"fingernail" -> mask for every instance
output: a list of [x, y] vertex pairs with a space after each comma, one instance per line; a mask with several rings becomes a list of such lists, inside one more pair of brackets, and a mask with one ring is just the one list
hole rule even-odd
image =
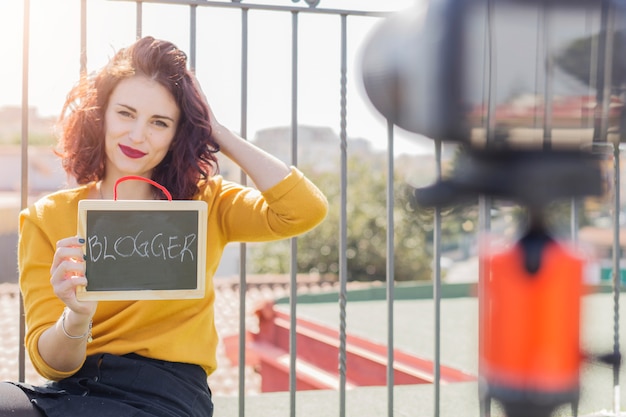
[[79, 238], [78, 241], [80, 241], [78, 242], [82, 244], [85, 243], [85, 239], [83, 238]]
[[84, 261], [85, 260], [87, 260], [87, 256], [85, 253], [83, 256]]

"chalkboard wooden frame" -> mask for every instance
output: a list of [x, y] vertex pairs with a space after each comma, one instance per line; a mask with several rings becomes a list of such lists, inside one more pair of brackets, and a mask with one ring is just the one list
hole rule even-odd
[[[77, 298], [82, 301], [119, 300], [157, 300], [202, 298], [205, 294], [207, 221], [207, 205], [205, 201], [187, 200], [166, 201], [162, 200], [80, 200], [78, 215], [78, 235], [86, 239], [85, 254], [87, 265], [86, 277], [91, 284], [77, 289]], [[118, 233], [119, 237], [113, 242], [109, 233]], [[136, 271], [152, 271], [142, 274]], [[146, 279], [153, 282], [138, 282]]]

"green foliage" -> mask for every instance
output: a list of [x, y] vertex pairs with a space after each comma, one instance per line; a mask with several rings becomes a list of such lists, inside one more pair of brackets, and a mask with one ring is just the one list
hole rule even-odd
[[[351, 159], [348, 163], [348, 172], [346, 198], [347, 224], [346, 251], [348, 280], [353, 281], [385, 280], [387, 264], [387, 213], [385, 164], [382, 155], [369, 160]], [[305, 169], [312, 181], [319, 187], [329, 200], [329, 214], [323, 223], [297, 239], [297, 264], [299, 273], [318, 273], [323, 276], [337, 276], [340, 271], [339, 259], [341, 224], [341, 186], [339, 174], [332, 172], [315, 173]], [[394, 265], [395, 279], [401, 281], [431, 279], [432, 250], [425, 243], [427, 234], [411, 203], [413, 188], [397, 178], [394, 182], [394, 201], [395, 254]], [[254, 273], [289, 273], [289, 244], [285, 241], [256, 245], [251, 248], [250, 258]]]
[[[594, 50], [598, 47], [598, 43], [602, 47], [600, 34], [573, 40], [563, 51], [556, 55], [555, 62], [559, 67], [585, 85], [592, 85], [595, 83], [593, 70], [595, 67], [592, 63], [592, 59], [595, 59]], [[621, 54], [617, 53], [612, 61], [612, 82], [611, 84], [612, 94], [619, 94], [621, 87], [626, 80], [624, 68], [624, 61]], [[622, 51], [624, 47], [624, 31], [617, 31], [613, 36], [613, 47], [614, 51]]]
[[[51, 146], [56, 144], [56, 139], [53, 134], [45, 133], [36, 133], [30, 132], [28, 140], [29, 145], [34, 146]], [[13, 134], [7, 139], [6, 144], [13, 145], [21, 145], [21, 134]]]

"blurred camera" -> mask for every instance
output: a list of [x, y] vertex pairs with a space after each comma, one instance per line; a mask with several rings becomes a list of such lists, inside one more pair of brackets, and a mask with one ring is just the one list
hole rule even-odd
[[421, 0], [409, 9], [385, 20], [373, 32], [364, 50], [362, 65], [364, 87], [373, 105], [388, 119], [401, 128], [437, 140], [467, 144], [477, 148], [578, 149], [593, 142], [621, 142], [624, 134], [624, 108], [626, 80], [626, 23], [624, 2], [606, 0]]

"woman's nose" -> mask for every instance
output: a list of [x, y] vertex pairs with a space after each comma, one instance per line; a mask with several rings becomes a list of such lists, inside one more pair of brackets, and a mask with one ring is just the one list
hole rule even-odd
[[129, 137], [131, 141], [136, 142], [142, 142], [145, 138], [145, 129], [144, 125], [141, 121], [137, 120], [132, 126], [129, 132]]

